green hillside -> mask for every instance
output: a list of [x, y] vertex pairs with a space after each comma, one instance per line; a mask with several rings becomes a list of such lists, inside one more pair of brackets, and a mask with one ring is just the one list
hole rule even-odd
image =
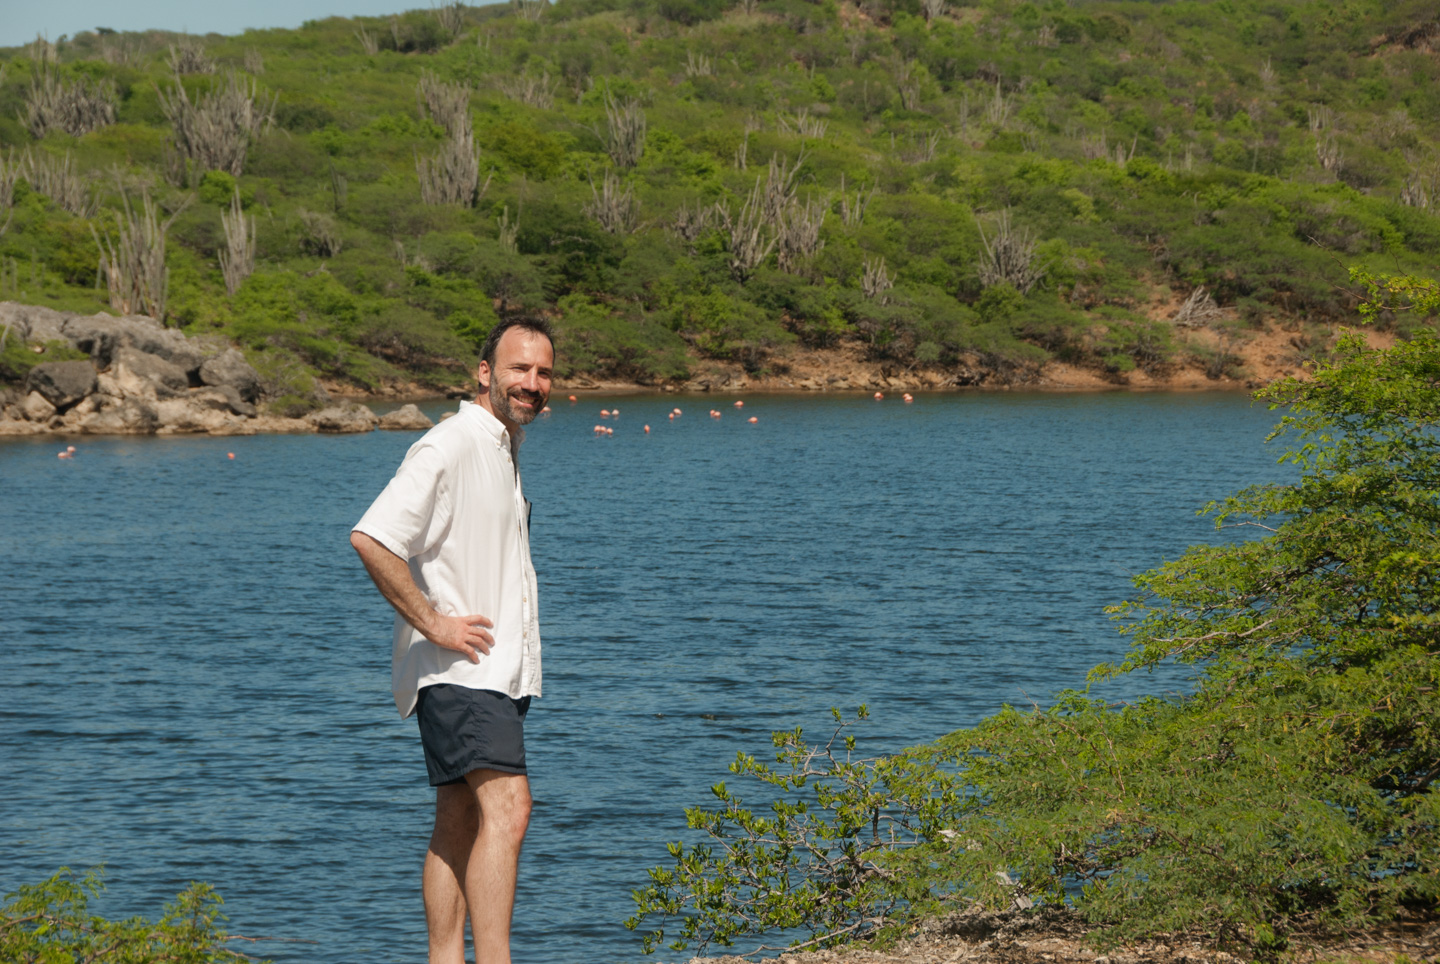
[[[513, 6], [436, 8], [385, 19], [333, 19], [234, 37], [90, 32], [0, 53], [0, 298], [84, 311], [113, 307], [156, 314], [191, 332], [220, 331], [244, 347], [286, 406], [303, 408], [316, 376], [373, 388], [387, 382], [455, 383], [499, 314], [549, 313], [562, 329], [562, 373], [653, 382], [681, 379], [713, 358], [757, 372], [782, 371], [796, 347], [844, 347], [908, 370], [979, 364], [1019, 379], [1050, 358], [1115, 374], [1197, 360], [1196, 329], [1330, 326], [1353, 308], [1342, 265], [1433, 276], [1440, 249], [1440, 97], [1435, 97], [1440, 32], [1431, 3], [1291, 0], [1154, 3], [738, 0], [517, 0]], [[1224, 355], [1197, 359], [1220, 372]]]

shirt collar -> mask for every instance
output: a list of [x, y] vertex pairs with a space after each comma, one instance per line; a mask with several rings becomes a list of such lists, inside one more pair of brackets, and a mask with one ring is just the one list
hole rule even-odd
[[524, 428], [517, 428], [512, 434], [496, 416], [479, 404], [462, 400], [459, 406], [459, 416], [468, 419], [498, 441], [507, 444], [516, 451], [525, 438]]

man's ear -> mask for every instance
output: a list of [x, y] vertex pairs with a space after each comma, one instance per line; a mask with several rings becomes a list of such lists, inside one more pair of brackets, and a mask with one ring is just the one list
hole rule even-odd
[[481, 360], [478, 364], [476, 372], [477, 383], [482, 391], [488, 391], [489, 387], [490, 371], [490, 367], [487, 361]]

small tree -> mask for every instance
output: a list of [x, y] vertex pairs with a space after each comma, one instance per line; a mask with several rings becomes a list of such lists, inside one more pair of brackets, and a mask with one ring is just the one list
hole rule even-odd
[[881, 256], [872, 260], [868, 257], [864, 258], [861, 285], [861, 289], [866, 298], [877, 302], [882, 305], [886, 304], [889, 299], [888, 291], [893, 287], [894, 280], [887, 270], [885, 259]]
[[876, 192], [876, 186], [872, 184], [868, 192], [863, 185], [857, 189], [853, 203], [845, 187], [845, 178], [842, 171], [840, 194], [840, 213], [842, 221], [847, 227], [855, 227], [863, 223], [864, 214]]
[[670, 221], [668, 228], [671, 234], [686, 245], [687, 249], [693, 253], [698, 239], [714, 227], [717, 219], [714, 206], [707, 206], [697, 201], [693, 209], [687, 204], [682, 204]]
[[8, 210], [14, 205], [14, 188], [28, 162], [28, 155], [22, 153], [17, 156], [16, 150], [12, 147], [7, 154], [0, 154], [0, 210]]
[[234, 193], [229, 211], [221, 214], [222, 227], [225, 235], [226, 247], [217, 255], [228, 295], [234, 296], [241, 285], [254, 271], [256, 251], [256, 229], [254, 217], [246, 218], [243, 213], [238, 185]]
[[115, 123], [117, 94], [113, 82], [93, 80], [83, 77], [70, 81], [61, 80], [57, 68], [42, 63], [33, 74], [26, 98], [25, 124], [31, 135], [39, 140], [52, 130], [59, 130], [77, 137]]
[[493, 170], [482, 185], [479, 179], [479, 152], [467, 116], [461, 132], [448, 138], [436, 155], [428, 158], [417, 155], [416, 162], [422, 200], [427, 205], [451, 204], [472, 207], [483, 197], [493, 176]]
[[1008, 210], [1001, 212], [993, 235], [986, 235], [983, 225], [979, 226], [984, 252], [979, 265], [979, 281], [986, 287], [1002, 284], [1009, 284], [1022, 294], [1028, 294], [1045, 276], [1047, 266], [1037, 265], [1035, 259], [1036, 242], [1027, 229], [1013, 229]]
[[632, 98], [619, 102], [606, 90], [604, 97], [608, 126], [607, 149], [611, 158], [618, 167], [631, 168], [637, 164], [643, 154], [646, 136], [646, 118], [640, 103]]
[[203, 171], [220, 170], [238, 177], [242, 172], [250, 142], [271, 126], [277, 95], [267, 102], [260, 98], [258, 84], [252, 77], [248, 82], [233, 70], [226, 75], [226, 79], [192, 100], [177, 76], [170, 94], [156, 88], [162, 110], [173, 127], [173, 142], [179, 153], [193, 162]]
[[68, 151], [62, 158], [37, 150], [24, 156], [30, 184], [39, 193], [48, 196], [59, 207], [79, 217], [86, 218], [94, 217], [99, 208], [90, 180], [80, 174], [74, 165], [72, 156]]
[[472, 128], [469, 113], [469, 89], [463, 85], [443, 82], [433, 72], [422, 70], [417, 88], [422, 114], [427, 115], [454, 137], [470, 132]]
[[808, 200], [803, 204], [794, 199], [783, 214], [778, 228], [777, 261], [780, 268], [788, 273], [796, 273], [805, 261], [815, 256], [824, 246], [820, 233], [829, 208], [829, 198], [820, 201]]
[[735, 213], [723, 202], [717, 202], [715, 212], [725, 234], [729, 268], [733, 278], [742, 285], [772, 252], [778, 240], [773, 231], [769, 229], [765, 215], [765, 196], [762, 179], [758, 178], [750, 194]]
[[[749, 805], [723, 781], [710, 788], [718, 808], [686, 808], [687, 825], [720, 846], [669, 844], [675, 867], [650, 870], [650, 884], [633, 893], [638, 912], [625, 923], [632, 931], [649, 924], [641, 939], [646, 954], [665, 944], [678, 951], [694, 943], [702, 954], [710, 943], [731, 947], [736, 937], [783, 929], [802, 929], [810, 936], [791, 947], [831, 946], [875, 933], [895, 931], [910, 915], [913, 896], [892, 870], [895, 855], [943, 835], [960, 802], [954, 779], [920, 757], [865, 758], [856, 752], [856, 737], [843, 731], [869, 715], [863, 705], [854, 720], [846, 721], [834, 710], [835, 728], [823, 744], [808, 744], [799, 729], [773, 734], [776, 767], [741, 752], [729, 772], [758, 781], [769, 790], [760, 807]], [[679, 934], [666, 930], [674, 920]]]
[[115, 212], [118, 240], [113, 241], [107, 231], [103, 236], [91, 229], [101, 250], [99, 268], [107, 283], [111, 307], [125, 314], [144, 314], [161, 322], [165, 320], [168, 289], [168, 271], [165, 258], [166, 232], [184, 207], [184, 203], [167, 221], [160, 222], [156, 207], [147, 193], [143, 195], [141, 213], [136, 213], [127, 195], [122, 191], [123, 213]]
[[432, 7], [432, 13], [437, 23], [450, 40], [454, 40], [464, 30], [466, 6], [457, 0]]
[[603, 229], [612, 234], [623, 235], [632, 233], [637, 228], [639, 207], [634, 195], [633, 185], [622, 186], [619, 177], [612, 171], [606, 170], [600, 188], [591, 179], [592, 200], [584, 205], [585, 213], [596, 221]]
[[334, 219], [327, 215], [302, 209], [299, 213], [301, 232], [299, 242], [300, 249], [306, 253], [319, 257], [333, 257], [339, 254], [343, 246], [343, 240], [340, 234], [338, 225]]
[[548, 72], [542, 72], [540, 77], [522, 74], [497, 78], [496, 85], [504, 95], [510, 99], [531, 107], [548, 110], [552, 108], [554, 103], [554, 84], [549, 77]]
[[214, 74], [217, 68], [215, 62], [206, 54], [203, 42], [196, 39], [182, 39], [178, 46], [173, 44], [169, 46], [169, 64], [174, 75], [201, 74]]

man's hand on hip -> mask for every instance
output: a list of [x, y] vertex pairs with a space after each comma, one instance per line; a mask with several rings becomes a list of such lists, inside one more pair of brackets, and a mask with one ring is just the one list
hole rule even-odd
[[437, 613], [415, 583], [407, 562], [374, 538], [356, 530], [351, 536], [351, 542], [380, 591], [402, 617], [432, 642], [442, 648], [462, 653], [473, 663], [478, 663], [480, 654], [488, 655], [494, 644], [493, 636], [485, 630], [493, 627], [492, 620], [480, 615], [448, 616]]
[[493, 636], [485, 630], [493, 627], [493, 621], [481, 615], [449, 616], [433, 613], [424, 626], [419, 629], [433, 643], [442, 648], [462, 653], [473, 663], [479, 663], [479, 654], [489, 654], [494, 644]]

